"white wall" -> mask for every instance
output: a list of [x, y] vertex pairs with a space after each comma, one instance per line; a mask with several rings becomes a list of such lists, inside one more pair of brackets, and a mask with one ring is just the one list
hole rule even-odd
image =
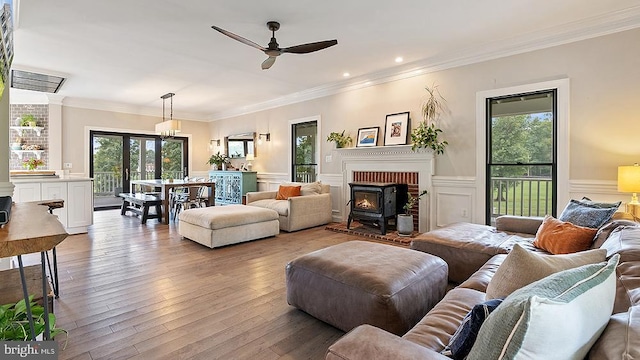
[[[99, 129], [123, 132], [154, 134], [155, 130], [155, 124], [163, 120], [158, 117], [99, 110], [95, 110], [65, 106], [63, 101], [62, 112], [62, 163], [73, 163], [69, 173], [89, 175], [88, 162], [88, 149], [87, 138], [88, 129]], [[190, 136], [190, 168], [192, 172], [201, 172], [206, 171], [210, 168], [206, 163], [209, 156], [208, 148], [209, 134], [208, 124], [204, 122], [182, 120], [182, 131], [179, 136]]]
[[[382, 131], [386, 114], [410, 110], [413, 127], [420, 120], [419, 112], [425, 86], [437, 83], [442, 94], [447, 100], [450, 112], [440, 124], [450, 145], [444, 154], [436, 159], [433, 199], [443, 190], [447, 195], [441, 206], [456, 202], [455, 209], [442, 208], [432, 212], [433, 216], [442, 218], [430, 222], [440, 224], [474, 218], [472, 214], [463, 215], [461, 208], [472, 209], [479, 196], [473, 188], [476, 155], [475, 104], [476, 93], [480, 91], [564, 78], [570, 78], [570, 96], [569, 193], [573, 196], [589, 195], [598, 198], [627, 200], [627, 194], [618, 194], [615, 190], [617, 166], [640, 161], [640, 142], [636, 139], [640, 131], [640, 107], [636, 106], [640, 94], [640, 28], [619, 33], [481, 63], [440, 71], [246, 115], [215, 121], [210, 124], [211, 134], [220, 136], [245, 131], [270, 132], [272, 141], [258, 148], [254, 169], [269, 176], [286, 174], [288, 170], [287, 158], [289, 149], [288, 120], [317, 115], [322, 117], [321, 137], [325, 140], [330, 132], [344, 130], [354, 136], [361, 127], [380, 126]], [[338, 162], [322, 163], [321, 174], [330, 178], [341, 171]], [[327, 155], [337, 155], [331, 143], [323, 142], [321, 160]], [[431, 206], [438, 207], [438, 201]]]

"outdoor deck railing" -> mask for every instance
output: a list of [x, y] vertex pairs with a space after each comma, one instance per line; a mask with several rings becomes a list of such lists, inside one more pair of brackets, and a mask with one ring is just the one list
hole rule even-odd
[[552, 178], [532, 178], [528, 177], [516, 178], [497, 178], [492, 178], [491, 194], [493, 201], [492, 219], [501, 215], [538, 216], [543, 216], [547, 214], [551, 214], [552, 200]]
[[[122, 189], [122, 175], [114, 172], [94, 172], [93, 179], [94, 177], [94, 196], [104, 196], [115, 195], [117, 189]], [[172, 172], [165, 172], [166, 176], [170, 176], [175, 179], [179, 179], [183, 178], [183, 171], [174, 171]], [[141, 172], [131, 172], [131, 180], [141, 180]], [[145, 179], [155, 179], [155, 171], [147, 171], [145, 174]]]

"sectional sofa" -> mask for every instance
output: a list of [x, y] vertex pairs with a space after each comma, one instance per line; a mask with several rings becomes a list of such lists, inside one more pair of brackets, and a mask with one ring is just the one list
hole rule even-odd
[[[450, 341], [471, 309], [487, 300], [487, 289], [495, 292], [496, 282], [492, 286], [491, 281], [507, 258], [520, 254], [520, 265], [525, 266], [522, 258], [530, 257], [548, 259], [555, 256], [532, 245], [534, 237], [543, 220], [539, 218], [502, 217], [498, 219], [496, 227], [463, 223], [455, 224], [420, 235], [412, 243], [413, 249], [432, 253], [444, 259], [449, 264], [449, 277], [452, 284], [457, 284], [419, 323], [401, 337], [369, 325], [361, 325], [344, 336], [329, 348], [326, 359], [448, 359], [447, 352]], [[604, 313], [606, 317], [591, 340], [579, 344], [583, 353], [588, 352], [587, 359], [640, 359], [640, 225], [626, 220], [614, 220], [599, 229], [590, 249], [602, 249], [588, 252], [593, 256], [602, 256], [600, 265], [587, 265], [553, 274], [548, 277], [517, 290], [509, 296], [535, 288], [538, 283], [577, 272], [584, 268], [592, 269], [598, 266], [610, 269], [610, 288], [606, 296], [616, 297], [610, 301], [612, 309], [595, 303], [587, 309], [588, 316], [582, 316], [577, 323], [571, 323], [570, 316], [563, 313], [554, 317], [542, 331], [556, 331], [563, 326], [569, 326], [569, 333], [566, 340], [559, 334], [560, 345], [537, 343], [533, 351], [512, 356], [509, 349], [498, 358], [585, 358], [582, 354], [561, 355], [561, 351], [580, 338], [589, 321], [597, 317], [596, 313]], [[539, 269], [539, 265], [531, 265], [520, 270], [520, 275], [525, 277]], [[489, 347], [500, 348], [498, 329], [490, 338]], [[595, 295], [588, 294], [584, 299], [595, 299]], [[503, 281], [502, 285], [513, 285], [512, 281]], [[549, 356], [549, 350], [556, 356]], [[518, 272], [517, 266], [511, 271]]]

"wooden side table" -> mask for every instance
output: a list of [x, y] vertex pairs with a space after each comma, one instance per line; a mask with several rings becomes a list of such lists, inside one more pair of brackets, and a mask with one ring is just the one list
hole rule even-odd
[[[31, 339], [35, 341], [35, 331], [23, 263], [21, 255], [37, 252], [41, 252], [41, 266], [43, 299], [47, 299], [47, 280], [45, 266], [47, 250], [51, 250], [68, 236], [64, 228], [54, 215], [48, 213], [48, 207], [40, 202], [29, 202], [25, 203], [13, 203], [10, 222], [0, 229], [0, 257], [6, 257], [17, 256], [22, 287], [31, 333]], [[45, 323], [44, 340], [50, 340], [49, 307], [44, 305], [44, 317]]]

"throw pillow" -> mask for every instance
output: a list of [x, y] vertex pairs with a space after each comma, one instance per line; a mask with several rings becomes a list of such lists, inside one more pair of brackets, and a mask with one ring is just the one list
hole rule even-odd
[[601, 208], [613, 208], [618, 209], [622, 202], [620, 201], [612, 203], [604, 202], [596, 202], [587, 197], [583, 197], [580, 201], [584, 204], [593, 206]]
[[467, 359], [472, 360], [515, 359], [521, 358], [534, 359], [583, 359], [604, 329], [612, 313], [615, 295], [615, 273], [619, 258], [617, 254], [605, 263], [593, 264], [563, 271], [542, 279], [512, 293], [503, 302], [487, 319], [482, 326]]
[[276, 200], [286, 200], [292, 197], [300, 196], [301, 194], [300, 192], [301, 186], [286, 186], [280, 185], [276, 196]]
[[557, 272], [588, 264], [592, 264], [605, 261], [607, 252], [605, 249], [595, 249], [572, 254], [560, 255], [548, 255], [538, 254], [527, 250], [517, 243], [496, 271], [488, 285], [486, 291], [486, 299], [502, 298], [506, 297], [518, 289], [523, 287]]
[[553, 254], [565, 254], [577, 252], [589, 249], [598, 230], [575, 225], [569, 222], [564, 222], [547, 215], [544, 219], [542, 224], [538, 230], [533, 245], [538, 248], [545, 250]]
[[591, 228], [599, 228], [611, 219], [617, 209], [617, 207], [604, 208], [577, 200], [571, 199], [559, 217], [559, 220], [563, 221], [570, 222], [576, 225]]
[[463, 360], [467, 356], [473, 345], [476, 339], [481, 326], [491, 312], [497, 308], [503, 300], [501, 299], [493, 299], [474, 306], [471, 311], [467, 314], [458, 328], [450, 340], [449, 344], [442, 353], [443, 354], [457, 360]]
[[309, 183], [284, 183], [281, 185], [286, 186], [300, 186], [301, 188], [300, 190], [301, 196], [315, 195], [320, 194], [322, 189], [320, 180], [315, 182]]

